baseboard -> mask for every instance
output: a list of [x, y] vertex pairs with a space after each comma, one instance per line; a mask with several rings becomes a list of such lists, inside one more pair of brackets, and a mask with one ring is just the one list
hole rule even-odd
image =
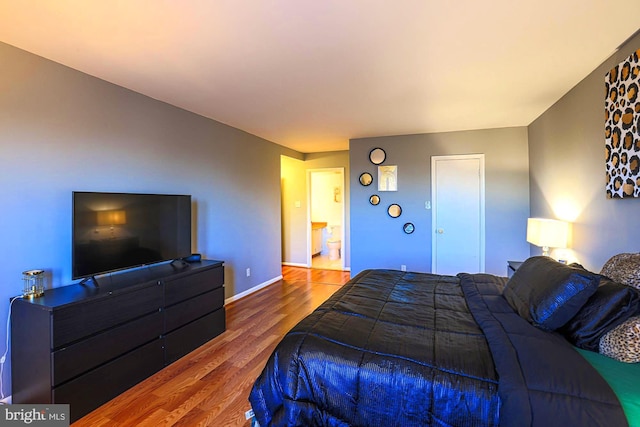
[[286, 266], [297, 267], [309, 268], [310, 267], [306, 264], [298, 263], [282, 262], [282, 265]]
[[255, 286], [247, 290], [235, 295], [225, 299], [225, 304], [238, 300], [255, 292], [280, 280], [284, 277], [280, 274], [279, 276]]
[[[295, 263], [286, 262], [282, 262], [282, 265], [285, 266], [297, 267], [308, 268], [312, 268], [305, 264]], [[349, 272], [351, 271], [350, 267], [346, 267], [341, 270], [341, 271], [345, 271]]]

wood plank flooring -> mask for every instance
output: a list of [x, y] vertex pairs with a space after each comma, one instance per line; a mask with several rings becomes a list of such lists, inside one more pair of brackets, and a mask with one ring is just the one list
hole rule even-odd
[[250, 389], [276, 345], [284, 334], [349, 280], [349, 272], [291, 267], [283, 267], [283, 279], [246, 297], [226, 305], [227, 331], [74, 423], [73, 427], [98, 426], [250, 426], [243, 413], [250, 408], [248, 397]]

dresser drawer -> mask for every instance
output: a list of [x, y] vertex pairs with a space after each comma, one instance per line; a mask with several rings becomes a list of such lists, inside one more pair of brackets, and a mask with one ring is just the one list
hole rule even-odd
[[161, 336], [163, 332], [163, 315], [161, 311], [156, 312], [91, 337], [56, 351], [52, 353], [53, 375], [53, 385], [57, 386], [70, 379], [99, 366], [113, 359]]
[[189, 299], [195, 296], [223, 286], [224, 282], [224, 268], [221, 266], [209, 270], [201, 271], [196, 275], [190, 275], [170, 280], [165, 281], [165, 306], [168, 307], [179, 302]]
[[226, 323], [225, 318], [225, 308], [220, 308], [214, 312], [198, 319], [170, 333], [165, 336], [165, 355], [167, 364], [171, 363], [205, 343], [223, 332], [224, 332]]
[[163, 368], [164, 364], [161, 338], [157, 339], [119, 358], [85, 374], [52, 390], [53, 403], [65, 403], [70, 404], [71, 416], [71, 422], [75, 421], [123, 392], [129, 388]]
[[53, 330], [52, 339], [52, 348], [55, 349], [79, 339], [84, 338], [144, 315], [157, 311], [163, 306], [163, 287], [155, 283], [148, 286], [131, 292], [126, 292], [104, 296], [93, 301], [62, 308], [53, 312], [52, 326]]
[[165, 310], [166, 320], [166, 331], [169, 332], [194, 320], [220, 308], [224, 305], [224, 288], [216, 288], [218, 289], [197, 296], [191, 299], [172, 306]]

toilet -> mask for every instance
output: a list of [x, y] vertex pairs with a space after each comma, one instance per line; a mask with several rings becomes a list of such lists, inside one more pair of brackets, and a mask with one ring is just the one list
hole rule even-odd
[[329, 250], [329, 260], [336, 260], [340, 259], [341, 241], [341, 226], [331, 226], [331, 236], [327, 239], [326, 243]]

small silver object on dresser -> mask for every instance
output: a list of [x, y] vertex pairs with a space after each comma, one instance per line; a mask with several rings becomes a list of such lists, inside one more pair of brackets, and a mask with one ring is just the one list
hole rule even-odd
[[44, 293], [44, 270], [35, 269], [33, 270], [27, 270], [22, 273], [23, 287], [23, 298], [33, 298], [42, 296]]

